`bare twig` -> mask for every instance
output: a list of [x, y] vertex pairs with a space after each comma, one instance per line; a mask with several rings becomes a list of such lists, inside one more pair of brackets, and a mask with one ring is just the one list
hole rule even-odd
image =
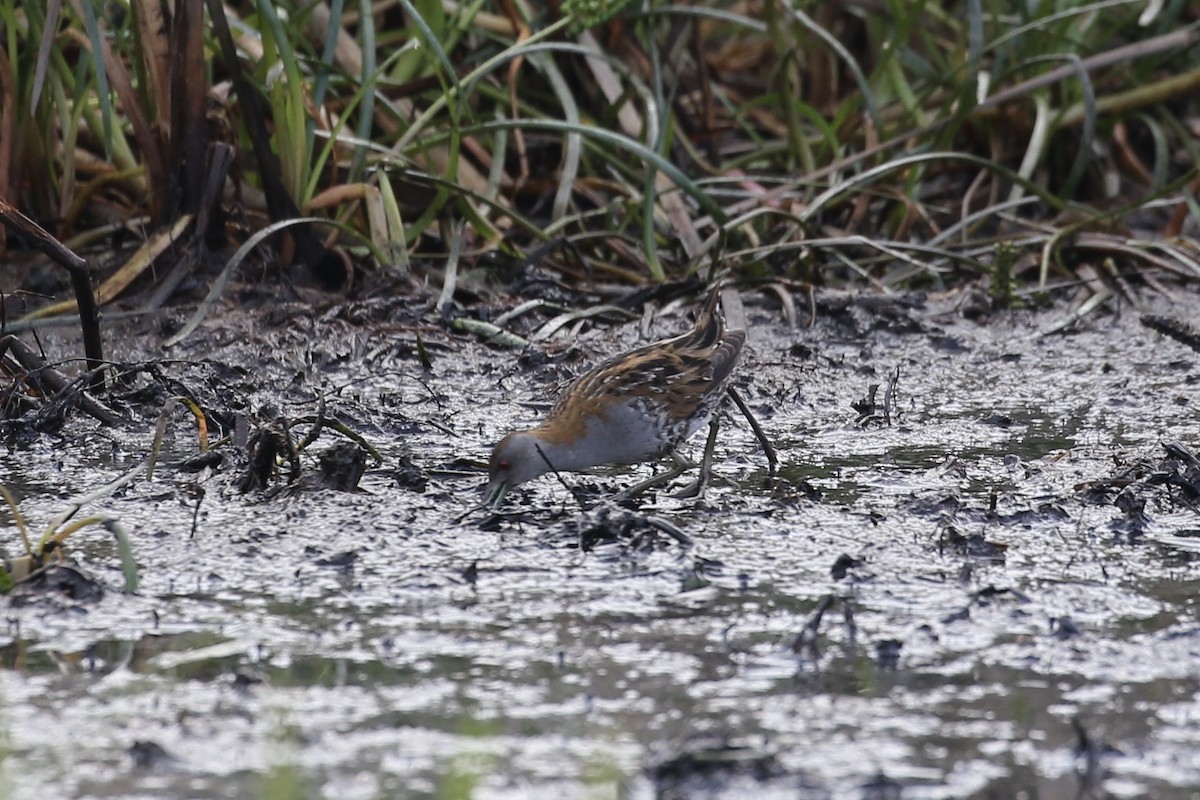
[[85, 353], [89, 369], [94, 371], [91, 387], [96, 390], [103, 387], [103, 376], [101, 370], [103, 359], [103, 346], [99, 323], [99, 313], [87, 262], [36, 223], [10, 204], [0, 198], [0, 219], [6, 227], [28, 237], [31, 243], [54, 262], [67, 270], [70, 275], [79, 313]]
[[[6, 351], [11, 352], [21, 366], [31, 373], [35, 373], [48, 389], [58, 395], [66, 395], [72, 388], [72, 383], [63, 374], [46, 363], [44, 359], [16, 336], [10, 334], [0, 338], [0, 354]], [[89, 395], [86, 391], [78, 391], [77, 401], [80, 409], [103, 424], [112, 426], [118, 424], [121, 418], [117, 413]], [[95, 372], [89, 373], [92, 377], [104, 367], [99, 367]]]

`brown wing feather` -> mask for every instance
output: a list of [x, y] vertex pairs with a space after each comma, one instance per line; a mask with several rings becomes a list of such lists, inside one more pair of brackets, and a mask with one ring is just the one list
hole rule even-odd
[[565, 390], [551, 409], [550, 416], [554, 417], [570, 406], [589, 406], [601, 395], [643, 396], [660, 399], [678, 415], [691, 415], [711, 392], [722, 386], [728, 379], [736, 363], [745, 339], [745, 331], [727, 331], [716, 310], [720, 287], [713, 287], [692, 328], [685, 333], [640, 347], [607, 360], [582, 375]]
[[746, 339], [746, 332], [741, 330], [726, 332], [710, 358], [712, 365], [712, 381], [717, 384], [723, 384], [728, 380], [737, 362]]

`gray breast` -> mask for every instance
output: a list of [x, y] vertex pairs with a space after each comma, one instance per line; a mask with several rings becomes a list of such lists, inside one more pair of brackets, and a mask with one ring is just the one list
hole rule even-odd
[[634, 398], [627, 401], [615, 403], [607, 408], [604, 417], [594, 417], [588, 421], [586, 434], [576, 448], [587, 452], [592, 466], [603, 464], [632, 464], [655, 459], [665, 455], [677, 443], [673, 436], [676, 432], [669, 422], [660, 404], [645, 398]]

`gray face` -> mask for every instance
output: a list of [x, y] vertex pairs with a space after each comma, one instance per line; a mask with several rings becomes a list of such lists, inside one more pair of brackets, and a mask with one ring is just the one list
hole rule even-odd
[[496, 446], [491, 457], [489, 467], [489, 481], [485, 490], [485, 504], [498, 506], [509, 489], [547, 472], [549, 468], [537, 449], [537, 439], [527, 432], [516, 432], [508, 435]]

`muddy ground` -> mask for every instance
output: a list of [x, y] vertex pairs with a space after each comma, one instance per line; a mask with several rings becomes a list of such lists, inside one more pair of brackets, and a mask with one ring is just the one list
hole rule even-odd
[[[522, 353], [490, 346], [423, 316], [430, 295], [321, 304], [281, 301], [268, 311], [223, 313], [168, 353], [158, 345], [186, 316], [108, 324], [108, 349], [119, 363], [142, 364], [106, 397], [130, 421], [108, 429], [75, 412], [60, 421], [33, 408], [5, 428], [2, 478], [37, 531], [85, 495], [140, 467], [150, 453], [157, 414], [170, 396], [189, 394], [208, 411], [219, 460], [199, 460], [195, 422], [177, 408], [154, 477], [139, 476], [79, 512], [111, 515], [129, 532], [141, 587], [127, 594], [113, 535], [97, 524], [73, 534], [65, 549], [79, 572], [62, 569], [5, 599], [2, 686], [6, 797], [709, 798], [1193, 797], [1200, 793], [1199, 520], [1191, 451], [1200, 450], [1197, 353], [1140, 325], [1137, 311], [1095, 312], [1064, 333], [1041, 337], [1070, 314], [1069, 304], [976, 316], [963, 296], [871, 298], [818, 294], [816, 320], [788, 327], [772, 295], [745, 291], [751, 346], [737, 383], [778, 448], [782, 467], [773, 479], [747, 425], [734, 415], [723, 423], [714, 486], [699, 502], [653, 493], [631, 510], [603, 499], [653, 472], [650, 466], [566, 477], [590, 510], [550, 476], [515, 491], [499, 516], [476, 510], [488, 448], [508, 429], [537, 419], [559, 384], [600, 357], [686, 328], [688, 307], [670, 303], [648, 322], [571, 326]], [[287, 452], [259, 454], [264, 487], [247, 489], [246, 437], [316, 413], [322, 409], [378, 449], [353, 493], [328, 487], [317, 456], [350, 440], [330, 429], [299, 455], [297, 481]], [[1143, 297], [1151, 311], [1196, 319], [1200, 301], [1182, 289], [1175, 299]], [[43, 336], [51, 355], [75, 356], [79, 344], [65, 331]], [[525, 335], [556, 314], [541, 309], [509, 326]], [[884, 393], [896, 370], [895, 404], [884, 421]], [[10, 557], [22, 549], [11, 525], [3, 544]], [[877, 383], [876, 407], [861, 404]]]

